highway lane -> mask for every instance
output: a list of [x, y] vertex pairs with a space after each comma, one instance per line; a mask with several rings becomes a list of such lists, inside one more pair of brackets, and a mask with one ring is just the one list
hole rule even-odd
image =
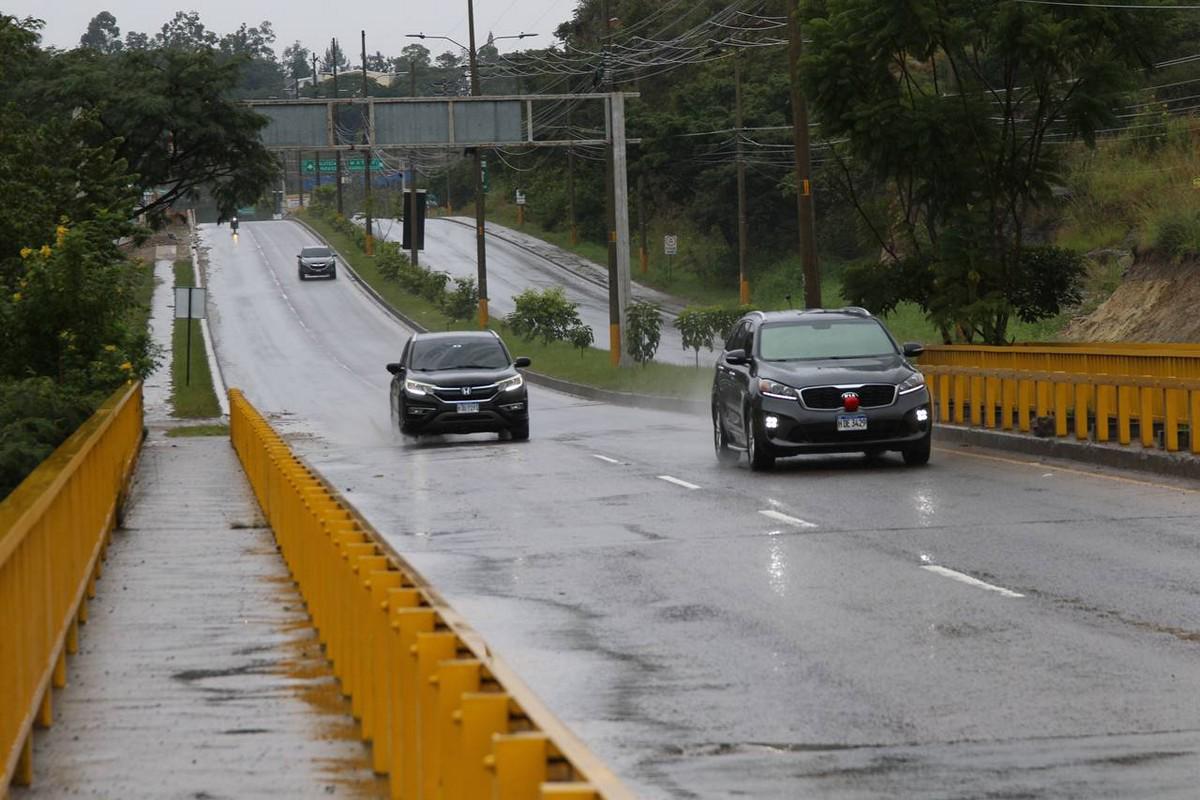
[[[609, 303], [607, 286], [568, 270], [527, 249], [495, 236], [488, 236], [487, 241], [487, 257], [489, 308], [494, 315], [506, 315], [515, 309], [514, 297], [525, 290], [561, 287], [569, 300], [577, 304], [582, 322], [593, 329], [596, 347], [609, 350]], [[477, 277], [477, 250], [473, 221], [457, 218], [431, 218], [426, 220], [426, 249], [420, 254], [420, 263], [428, 268], [443, 271], [455, 277]], [[669, 363], [691, 365], [695, 363], [695, 352], [683, 348], [678, 331], [672, 324], [674, 317], [664, 312], [660, 344], [654, 360]], [[402, 221], [385, 219], [376, 221], [377, 235], [392, 241], [402, 241]], [[664, 302], [664, 296], [654, 290], [634, 286], [634, 298]], [[555, 249], [543, 244], [545, 250]]]
[[297, 283], [294, 252], [310, 238], [297, 225], [246, 223], [236, 243], [225, 229], [206, 227], [214, 330], [225, 376], [271, 416], [299, 450], [435, 583], [566, 722], [646, 797], [1193, 797], [1200, 772], [1200, 598], [1197, 593], [1200, 497], [1192, 488], [954, 449], [937, 449], [929, 469], [907, 469], [895, 458], [828, 457], [789, 461], [765, 476], [714, 462], [707, 419], [598, 404], [532, 387], [533, 440], [519, 445], [485, 437], [447, 437], [414, 446], [395, 441], [388, 429], [385, 362], [396, 356], [407, 334], [346, 281]]

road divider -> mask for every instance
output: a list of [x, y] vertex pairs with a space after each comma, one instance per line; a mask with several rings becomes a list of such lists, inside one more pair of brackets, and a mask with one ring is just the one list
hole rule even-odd
[[392, 798], [536, 800], [543, 798], [634, 798], [632, 792], [556, 718], [437, 591], [314, 471], [305, 465], [237, 389], [230, 390], [231, 440], [302, 596], [365, 740], [370, 743], [374, 771], [388, 775]]
[[36, 468], [7, 498], [0, 502], [0, 797], [5, 796], [10, 783], [29, 786], [34, 779], [33, 726], [49, 728], [53, 721], [53, 690], [67, 686], [66, 656], [78, 652], [78, 626], [87, 622], [89, 599], [94, 598], [105, 555], [139, 453], [143, 435], [141, 382], [132, 382], [115, 391], [85, 423]]

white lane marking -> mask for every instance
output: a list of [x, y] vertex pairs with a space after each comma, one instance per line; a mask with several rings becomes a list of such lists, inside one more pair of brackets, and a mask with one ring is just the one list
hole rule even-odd
[[759, 510], [758, 513], [766, 517], [792, 525], [796, 527], [805, 528], [816, 528], [817, 525], [799, 518], [782, 513], [773, 509]]
[[622, 464], [619, 460], [613, 458], [598, 454], [592, 454], [593, 457], [602, 461], [613, 464]]
[[966, 574], [937, 565], [925, 565], [920, 568], [972, 586], [996, 592], [1006, 597], [1021, 598], [1025, 595], [1005, 588], [990, 584]]
[[701, 488], [700, 486], [668, 475], [658, 475], [658, 479], [677, 485], [690, 490], [697, 490]]

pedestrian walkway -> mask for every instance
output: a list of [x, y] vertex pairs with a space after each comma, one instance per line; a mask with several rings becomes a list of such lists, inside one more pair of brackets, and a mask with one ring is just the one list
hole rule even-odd
[[225, 437], [169, 438], [156, 429], [145, 442], [122, 527], [115, 532], [87, 625], [80, 632], [80, 655], [69, 661], [68, 687], [55, 695], [55, 725], [35, 735], [35, 778], [32, 787], [12, 789], [12, 800], [65, 797], [187, 799], [310, 797], [386, 798], [387, 782], [371, 773], [368, 754], [324, 657], [303, 605], [263, 521], [229, 441]]

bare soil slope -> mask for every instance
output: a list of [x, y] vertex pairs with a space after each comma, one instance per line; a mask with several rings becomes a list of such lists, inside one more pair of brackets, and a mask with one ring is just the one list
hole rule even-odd
[[1178, 261], [1164, 260], [1142, 253], [1130, 268], [1124, 279], [1111, 296], [1090, 314], [1076, 318], [1064, 329], [1063, 338], [1070, 341], [1200, 342], [1200, 261], [1192, 259]]

